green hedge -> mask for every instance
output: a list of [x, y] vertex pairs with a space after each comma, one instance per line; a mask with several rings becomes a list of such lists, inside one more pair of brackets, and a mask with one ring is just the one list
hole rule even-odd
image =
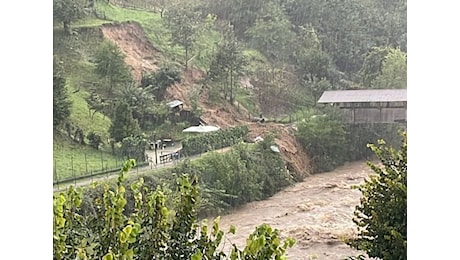
[[182, 154], [185, 156], [189, 156], [199, 154], [210, 151], [226, 147], [231, 146], [242, 141], [247, 135], [249, 131], [248, 126], [239, 126], [237, 127], [224, 129], [214, 132], [191, 136], [187, 138], [182, 141]]

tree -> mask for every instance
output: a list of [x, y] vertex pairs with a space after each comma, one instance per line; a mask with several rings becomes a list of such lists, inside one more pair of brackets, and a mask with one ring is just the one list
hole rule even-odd
[[70, 116], [72, 103], [69, 99], [68, 93], [66, 87], [66, 81], [63, 75], [63, 71], [60, 60], [59, 62], [56, 57], [53, 57], [53, 127], [56, 127], [66, 120]]
[[133, 118], [131, 110], [126, 102], [119, 102], [116, 107], [114, 117], [112, 120], [112, 124], [109, 130], [111, 137], [117, 142], [122, 141], [125, 137], [132, 136], [137, 136], [140, 132], [140, 128], [137, 120]]
[[315, 78], [319, 80], [323, 79], [328, 77], [328, 72], [330, 65], [330, 59], [328, 55], [324, 52], [322, 50], [321, 42], [315, 28], [311, 27], [305, 27], [303, 26], [299, 28], [299, 34], [297, 38], [298, 45], [295, 49], [294, 53], [294, 57], [297, 69], [297, 72], [302, 80], [308, 82], [313, 82]]
[[359, 72], [362, 84], [367, 88], [407, 88], [407, 55], [398, 48], [382, 47], [374, 47], [367, 53], [362, 67]]
[[225, 99], [230, 98], [230, 102], [233, 102], [234, 98], [234, 93], [235, 86], [243, 72], [245, 66], [247, 62], [242, 54], [242, 49], [239, 45], [234, 33], [233, 28], [230, 24], [226, 24], [223, 29], [223, 36], [222, 40], [218, 45], [218, 50], [211, 64], [208, 74], [211, 81], [218, 84], [223, 85], [222, 90]]
[[234, 27], [235, 33], [238, 38], [244, 38], [247, 30], [254, 25], [255, 21], [268, 10], [273, 2], [278, 2], [278, 0], [253, 0], [249, 1], [245, 0], [206, 0], [206, 13], [211, 13], [216, 15], [219, 20], [224, 20], [230, 22]]
[[366, 88], [371, 88], [372, 83], [379, 74], [380, 76], [382, 69], [384, 60], [391, 48], [383, 47], [373, 47], [368, 51], [366, 55], [362, 66], [359, 72], [360, 77], [362, 85]]
[[86, 14], [83, 1], [79, 0], [53, 0], [53, 18], [57, 21], [63, 23], [63, 28], [66, 33], [70, 35], [70, 27], [71, 23], [79, 19], [83, 18]]
[[328, 80], [330, 67], [330, 58], [326, 53], [322, 51], [321, 42], [315, 29], [310, 26], [302, 26], [298, 28], [299, 32], [297, 41], [298, 43], [293, 55], [295, 60], [296, 74], [298, 75], [301, 85], [313, 99], [313, 106], [316, 106], [316, 103], [323, 92], [333, 87]]
[[195, 43], [196, 38], [201, 28], [201, 13], [195, 9], [195, 7], [191, 4], [180, 4], [172, 7], [165, 13], [164, 18], [165, 26], [170, 29], [171, 33], [171, 37], [173, 44], [182, 46], [185, 51], [185, 67], [188, 68], [188, 63], [190, 55]]
[[180, 70], [173, 66], [169, 65], [166, 65], [161, 67], [158, 71], [142, 76], [140, 87], [145, 88], [150, 88], [151, 92], [155, 96], [157, 100], [163, 100], [167, 88], [176, 83], [181, 83], [181, 74]]
[[108, 84], [108, 89], [107, 94], [110, 95], [113, 93], [113, 88], [119, 85], [128, 84], [132, 79], [129, 68], [124, 61], [125, 55], [121, 51], [117, 45], [111, 41], [105, 40], [100, 46], [97, 50], [95, 54], [95, 60], [96, 66], [95, 70], [97, 74], [104, 78]]
[[372, 82], [372, 88], [381, 88], [385, 89], [402, 88], [407, 88], [407, 55], [399, 49], [390, 49], [389, 53], [385, 57], [382, 67], [381, 74], [376, 77]]
[[371, 257], [377, 257], [383, 259], [407, 259], [407, 132], [401, 132], [402, 142], [401, 146], [399, 150], [387, 145], [384, 140], [379, 140], [377, 145], [371, 144], [367, 146], [375, 153], [381, 164], [366, 163], [376, 173], [358, 187], [362, 194], [361, 202], [356, 208], [354, 213], [355, 217], [353, 220], [358, 227], [358, 233], [357, 237], [347, 241], [347, 244], [356, 249], [365, 251]]
[[129, 136], [122, 139], [121, 143], [121, 147], [120, 147], [123, 158], [131, 159], [132, 158], [139, 162], [143, 162], [146, 161], [145, 154], [145, 148], [147, 144], [147, 142], [145, 138], [141, 136]]
[[296, 40], [296, 35], [292, 30], [293, 25], [291, 23], [287, 18], [279, 5], [273, 4], [268, 4], [265, 15], [262, 15], [256, 20], [254, 25], [247, 30], [246, 33], [252, 46], [262, 52], [272, 61], [286, 61], [289, 56], [292, 52], [292, 47]]
[[373, 23], [369, 20], [375, 15], [360, 1], [348, 0], [331, 0], [327, 1], [317, 0], [308, 1], [298, 0], [286, 0], [286, 12], [293, 25], [300, 26], [310, 25], [317, 29], [320, 37], [322, 39], [323, 51], [329, 54], [334, 65], [350, 79], [354, 77], [362, 64], [363, 56], [370, 46], [374, 46], [376, 37], [369, 32], [373, 31], [378, 32], [375, 28], [377, 23]]
[[324, 111], [314, 110], [307, 114], [304, 120], [299, 123], [298, 128], [297, 138], [305, 147], [311, 159], [314, 173], [322, 172], [331, 170], [345, 162], [346, 158], [346, 146], [347, 148], [346, 131], [345, 127], [341, 122], [341, 115], [335, 110], [332, 109]]

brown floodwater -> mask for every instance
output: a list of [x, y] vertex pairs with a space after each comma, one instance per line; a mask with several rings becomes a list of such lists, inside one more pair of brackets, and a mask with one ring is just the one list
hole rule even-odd
[[363, 160], [346, 164], [333, 171], [312, 175], [300, 182], [284, 189], [266, 200], [249, 203], [227, 215], [221, 216], [220, 225], [221, 230], [228, 231], [231, 224], [236, 227], [236, 235], [226, 234], [223, 249], [227, 253], [232, 243], [236, 243], [240, 249], [244, 248], [246, 238], [254, 231], [256, 226], [266, 223], [275, 229], [279, 229], [281, 238], [290, 237], [295, 238], [296, 244], [286, 252], [289, 259], [343, 259], [349, 256], [356, 256], [363, 253], [348, 247], [340, 238], [356, 235], [356, 227], [352, 220], [355, 207], [359, 202], [361, 195], [360, 190], [352, 189], [353, 185], [361, 184], [368, 175], [373, 173]]

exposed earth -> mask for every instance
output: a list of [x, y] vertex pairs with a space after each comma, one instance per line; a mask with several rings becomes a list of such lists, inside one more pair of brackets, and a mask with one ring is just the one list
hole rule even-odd
[[[198, 105], [203, 111], [202, 119], [210, 125], [216, 125], [223, 128], [245, 124], [249, 127], [251, 139], [257, 136], [263, 137], [270, 133], [277, 134], [276, 142], [288, 166], [289, 170], [296, 173], [297, 178], [304, 180], [280, 192], [267, 200], [250, 203], [228, 215], [221, 217], [221, 229], [226, 231], [231, 223], [237, 227], [236, 235], [226, 237], [241, 246], [245, 243], [244, 239], [254, 230], [255, 226], [266, 223], [280, 230], [282, 237], [290, 236], [297, 240], [296, 246], [288, 251], [288, 259], [342, 259], [348, 256], [358, 255], [357, 251], [350, 248], [342, 242], [339, 238], [353, 235], [355, 227], [352, 221], [354, 207], [359, 201], [360, 193], [356, 190], [351, 190], [351, 186], [362, 182], [365, 177], [371, 172], [364, 162], [355, 162], [344, 166], [332, 172], [309, 176], [310, 170], [310, 161], [306, 152], [299, 143], [295, 141], [293, 127], [289, 125], [253, 122], [250, 115], [243, 107], [230, 104], [223, 106], [216, 106], [207, 102], [206, 91], [201, 91], [198, 100]], [[142, 28], [134, 22], [101, 26], [104, 37], [115, 42], [126, 56], [125, 61], [131, 68], [135, 79], [139, 81], [143, 73], [157, 70], [158, 57], [162, 55], [148, 41]], [[193, 69], [183, 72], [183, 82], [170, 87], [167, 91], [167, 96], [169, 100], [178, 99], [184, 102], [185, 107], [191, 108], [191, 101], [192, 91], [196, 91], [196, 84], [204, 76], [203, 72]]]

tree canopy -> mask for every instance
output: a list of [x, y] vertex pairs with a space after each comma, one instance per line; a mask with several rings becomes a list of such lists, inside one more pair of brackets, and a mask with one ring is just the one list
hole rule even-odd
[[57, 76], [53, 76], [53, 126], [55, 127], [59, 125], [63, 122], [70, 116], [72, 102], [68, 99], [68, 94], [65, 86], [66, 82], [65, 78]]
[[407, 136], [406, 132], [401, 132], [402, 141], [399, 150], [387, 145], [384, 140], [379, 140], [377, 145], [373, 144], [367, 145], [375, 154], [380, 162], [376, 164], [368, 162], [369, 167], [376, 173], [358, 187], [362, 194], [360, 205], [356, 206], [354, 222], [358, 227], [358, 234], [356, 238], [350, 239], [347, 243], [352, 247], [364, 251], [371, 257], [377, 257], [383, 259], [407, 259]]
[[171, 37], [172, 43], [183, 47], [185, 51], [185, 66], [187, 69], [191, 51], [195, 44], [196, 37], [197, 37], [202, 26], [202, 22], [201, 13], [196, 9], [194, 5], [190, 4], [186, 4], [182, 3], [181, 5], [176, 5], [165, 13], [163, 21], [167, 28], [169, 28], [171, 32]]
[[129, 106], [126, 102], [119, 102], [115, 109], [114, 117], [112, 121], [109, 132], [111, 137], [117, 142], [122, 141], [126, 137], [133, 136], [137, 136], [140, 132], [140, 128], [137, 120], [133, 118], [132, 112]]
[[86, 13], [84, 6], [84, 2], [81, 0], [53, 0], [53, 16], [56, 21], [63, 23], [63, 28], [66, 33], [70, 35], [70, 29], [71, 23], [81, 18], [85, 17]]
[[105, 40], [96, 51], [95, 56], [95, 65], [96, 63], [95, 72], [98, 74], [107, 82], [107, 94], [109, 95], [113, 94], [114, 87], [121, 85], [127, 84], [131, 81], [131, 77], [130, 70], [124, 61], [125, 55], [121, 51], [117, 45], [111, 41]]

